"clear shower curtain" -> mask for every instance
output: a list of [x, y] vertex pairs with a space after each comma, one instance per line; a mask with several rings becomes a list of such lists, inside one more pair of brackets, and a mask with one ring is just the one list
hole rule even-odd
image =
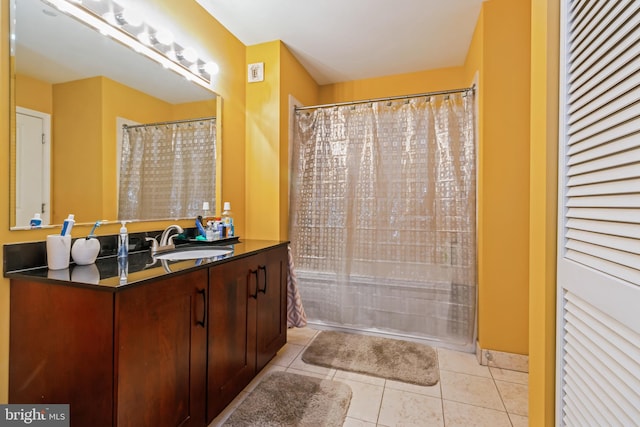
[[309, 322], [343, 328], [371, 331], [444, 342], [462, 349], [472, 349], [475, 335], [476, 289], [476, 180], [474, 95], [469, 91], [450, 95], [320, 108], [296, 113], [293, 147], [292, 168], [290, 239], [301, 294]]
[[123, 144], [120, 168], [119, 203], [118, 220], [141, 219], [194, 218], [202, 213], [203, 202], [209, 202], [211, 206], [215, 206], [216, 154], [216, 122], [215, 117], [195, 121], [133, 126], [123, 129]]

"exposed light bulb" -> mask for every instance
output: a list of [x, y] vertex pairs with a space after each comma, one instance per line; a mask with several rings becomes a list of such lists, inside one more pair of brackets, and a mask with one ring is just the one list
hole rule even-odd
[[197, 53], [193, 48], [189, 47], [182, 49], [182, 51], [176, 53], [178, 59], [183, 59], [189, 63], [193, 63], [197, 61], [198, 57]]
[[219, 70], [219, 66], [214, 62], [210, 61], [204, 64], [203, 69], [205, 72], [211, 76], [218, 74]]
[[142, 31], [144, 32], [139, 33], [137, 37], [138, 40], [142, 43], [146, 45], [151, 46], [152, 44], [151, 37], [147, 31]]
[[128, 8], [119, 13], [115, 17], [117, 21], [121, 26], [127, 24], [134, 27], [139, 27], [142, 23], [142, 19], [138, 13], [134, 9]]
[[158, 43], [163, 45], [168, 46], [172, 44], [174, 40], [174, 38], [173, 34], [169, 31], [163, 29], [159, 29], [154, 33], [153, 37]]
[[175, 62], [177, 61], [177, 56], [175, 50], [172, 48], [165, 52], [165, 56], [172, 61]]

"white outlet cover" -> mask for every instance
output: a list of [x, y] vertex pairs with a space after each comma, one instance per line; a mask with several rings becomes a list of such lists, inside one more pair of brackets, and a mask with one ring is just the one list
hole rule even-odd
[[264, 62], [254, 63], [248, 65], [248, 82], [259, 82], [264, 80]]

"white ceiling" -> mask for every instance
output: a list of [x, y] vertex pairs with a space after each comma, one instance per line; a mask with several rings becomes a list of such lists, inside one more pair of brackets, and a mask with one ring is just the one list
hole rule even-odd
[[[242, 42], [248, 46], [281, 39], [320, 85], [324, 84], [463, 65], [483, 0], [195, 0]], [[52, 83], [56, 83], [99, 75], [103, 75], [157, 97], [175, 103], [211, 98], [212, 94], [115, 43], [109, 47], [103, 37], [37, 0], [18, 0], [17, 5], [16, 71]], [[161, 23], [189, 44], [188, 30], [172, 28], [170, 21]], [[149, 7], [144, 14], [154, 21], [162, 22], [154, 7]], [[143, 0], [147, 4], [153, 6], [153, 0]], [[142, 0], [125, 0], [133, 4]]]
[[324, 84], [463, 65], [473, 34], [483, 0], [228, 0], [195, 0], [243, 43], [248, 46], [281, 39], [318, 83]]

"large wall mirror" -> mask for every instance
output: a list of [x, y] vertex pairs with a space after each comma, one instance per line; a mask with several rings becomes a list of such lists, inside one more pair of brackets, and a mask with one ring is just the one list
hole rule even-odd
[[[58, 225], [72, 212], [78, 223], [91, 223], [97, 220], [119, 221], [118, 215], [121, 153], [124, 123], [130, 125], [175, 122], [188, 123], [192, 120], [215, 117], [214, 123], [220, 123], [222, 100], [212, 91], [186, 79], [40, 0], [11, 0], [12, 32], [16, 35], [12, 46], [11, 71], [11, 97], [12, 113], [10, 217], [12, 229], [28, 228], [29, 220], [37, 212], [41, 213], [45, 224]], [[153, 174], [152, 166], [164, 171], [171, 166], [172, 158], [167, 153], [138, 172], [143, 175]], [[214, 196], [220, 190], [220, 126], [216, 125], [216, 173]], [[181, 217], [170, 214], [156, 214], [126, 219], [149, 220]], [[218, 196], [212, 209], [219, 205]], [[201, 205], [202, 200], [192, 200]]]

